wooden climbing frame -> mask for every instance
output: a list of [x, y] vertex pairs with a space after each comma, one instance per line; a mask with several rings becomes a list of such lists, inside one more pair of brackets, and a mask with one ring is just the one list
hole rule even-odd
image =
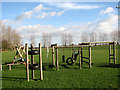
[[[113, 43], [109, 43], [109, 62], [110, 64], [112, 59], [113, 60], [115, 65], [116, 63], [116, 43], [114, 41]], [[110, 47], [114, 46], [113, 47], [113, 48]]]
[[[91, 68], [92, 65], [90, 64], [92, 63], [91, 60], [91, 47], [95, 45], [91, 45], [93, 44], [97, 45], [95, 44], [108, 43], [109, 45], [109, 62], [110, 64], [112, 59], [113, 60], [115, 65], [116, 63], [116, 42], [83, 42], [82, 44], [84, 45], [80, 45], [68, 46], [53, 46], [52, 49], [52, 56], [53, 66], [54, 64], [54, 47], [56, 50], [56, 64], [57, 70], [59, 70], [58, 57], [58, 48], [66, 48], [75, 47], [79, 47], [79, 67], [81, 70], [82, 66], [82, 62], [88, 63], [89, 64], [89, 68]], [[84, 57], [83, 54], [83, 47], [88, 47], [88, 49], [89, 57]], [[85, 61], [82, 59], [86, 59], [90, 61]], [[111, 48], [112, 45], [113, 48]]]
[[[58, 48], [66, 48], [75, 47], [82, 48], [80, 49], [79, 50], [80, 54], [79, 52], [79, 66], [80, 70], [82, 67], [82, 62], [88, 63], [89, 64], [89, 68], [91, 68], [91, 46], [93, 45], [75, 45], [73, 46], [53, 46], [52, 49], [52, 61], [54, 62], [54, 47], [56, 51], [56, 57], [55, 55], [56, 59], [56, 64], [57, 70], [59, 70], [59, 66], [58, 57]], [[83, 47], [88, 47], [89, 55], [89, 57], [83, 57]], [[83, 59], [88, 59], [90, 61], [83, 61]], [[52, 64], [54, 65], [54, 63]], [[73, 54], [73, 56], [74, 56], [74, 55]]]
[[[18, 46], [20, 47], [16, 47], [16, 49], [17, 51], [13, 61], [13, 63], [16, 59], [17, 61], [17, 55], [19, 55], [20, 59], [23, 59], [23, 54], [27, 54], [25, 52], [25, 47], [23, 46]], [[19, 51], [22, 50], [22, 52]]]
[[[40, 80], [43, 80], [43, 76], [42, 65], [42, 52], [41, 43], [39, 43], [39, 54], [38, 52], [39, 56], [39, 61], [40, 75]], [[29, 62], [28, 53], [28, 44], [25, 44], [26, 54], [26, 78], [28, 82], [29, 80], [29, 65], [28, 60]], [[32, 54], [31, 55], [31, 64], [34, 64], [34, 58]], [[32, 79], [34, 79], [34, 70], [32, 70]], [[31, 44], [31, 52], [33, 49], [33, 44]]]
[[109, 63], [110, 65], [112, 59], [114, 62], [115, 65], [116, 63], [116, 42], [82, 42], [85, 44], [93, 44], [97, 45], [95, 44], [105, 43], [109, 44]]

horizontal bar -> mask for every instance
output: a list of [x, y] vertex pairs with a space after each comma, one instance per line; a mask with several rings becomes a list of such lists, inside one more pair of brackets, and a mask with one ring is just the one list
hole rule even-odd
[[110, 56], [114, 56], [112, 53]]
[[92, 45], [74, 45], [70, 46], [55, 46], [55, 48], [63, 48], [76, 47], [85, 47], [94, 46]]
[[24, 63], [17, 63], [13, 64], [6, 64], [9, 65], [15, 65], [26, 64]]
[[109, 59], [113, 59], [115, 58], [111, 58]]
[[[83, 42], [83, 43], [91, 43], [92, 44], [92, 43], [110, 43], [111, 44], [114, 43], [114, 42]], [[116, 43], [116, 42], [115, 42]]]

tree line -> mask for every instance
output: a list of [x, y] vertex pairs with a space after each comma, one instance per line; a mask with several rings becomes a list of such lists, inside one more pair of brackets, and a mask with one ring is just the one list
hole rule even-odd
[[21, 43], [21, 38], [19, 34], [18, 32], [17, 34], [17, 31], [12, 29], [10, 26], [6, 26], [1, 23], [3, 22], [0, 22], [0, 26], [1, 24], [0, 29], [0, 38], [1, 36], [0, 44], [1, 42], [0, 47], [2, 47], [2, 50], [14, 50], [16, 45], [19, 46]]
[[[13, 29], [9, 26], [6, 26], [2, 24], [1, 23], [0, 21], [0, 38], [1, 36], [0, 41], [0, 47], [2, 47], [2, 50], [14, 50], [15, 48], [15, 46], [19, 46], [23, 44], [22, 39], [20, 35], [17, 31]], [[80, 39], [78, 43], [81, 42], [93, 42], [100, 41], [98, 42], [105, 41], [118, 41], [118, 34], [119, 33], [117, 30], [115, 31], [110, 32], [112, 33], [106, 34], [108, 33], [94, 32], [89, 33], [85, 32], [81, 32], [81, 35], [78, 36], [77, 39]], [[61, 44], [65, 46], [66, 45], [70, 45], [74, 44], [73, 41], [75, 41], [74, 36], [73, 34], [69, 33], [62, 33], [61, 36]], [[52, 42], [52, 35], [49, 33], [42, 33], [41, 40], [43, 47], [50, 47]], [[36, 44], [36, 38], [33, 33], [31, 36], [30, 34], [29, 41], [30, 43], [35, 44]]]

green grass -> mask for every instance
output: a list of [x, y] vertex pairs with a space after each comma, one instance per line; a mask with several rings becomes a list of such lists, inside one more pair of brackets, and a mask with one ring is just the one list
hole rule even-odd
[[[9, 71], [7, 66], [5, 65], [3, 65], [2, 78], [2, 88], [116, 88], [120, 87], [120, 83], [119, 81], [120, 76], [120, 72], [119, 74], [120, 67], [118, 64], [118, 53], [117, 56], [117, 65], [109, 65], [109, 61], [108, 56], [109, 55], [108, 50], [108, 46], [96, 46], [92, 47], [92, 61], [93, 65], [91, 69], [89, 69], [87, 64], [84, 63], [82, 66], [84, 68], [80, 69], [79, 68], [78, 58], [75, 64], [75, 65], [70, 66], [65, 63], [62, 63], [62, 55], [64, 54], [66, 58], [71, 56], [72, 54], [72, 48], [57, 49], [59, 50], [59, 62], [60, 68], [59, 66], [59, 71], [57, 71], [54, 69], [48, 67], [48, 65], [52, 64], [52, 52], [51, 54], [52, 49], [50, 49], [49, 56], [47, 59], [46, 54], [46, 49], [43, 49], [42, 51], [43, 65], [44, 69], [43, 74], [43, 81], [38, 80], [36, 81], [32, 80], [31, 77], [31, 70], [30, 73], [30, 80], [28, 83], [26, 80], [26, 70], [25, 65], [18, 65], [12, 66], [12, 70], [10, 71]], [[7, 62], [12, 62], [13, 59], [16, 52], [14, 51], [8, 51], [6, 52], [2, 52], [2, 62], [3, 64]], [[35, 79], [39, 79], [40, 77], [39, 70], [36, 70], [35, 73]], [[88, 52], [87, 48], [84, 48], [84, 56], [88, 56]], [[35, 62], [39, 62], [38, 57], [38, 55], [35, 55], [34, 60], [35, 58]], [[75, 48], [76, 52], [78, 49], [79, 48]], [[118, 47], [117, 49], [117, 54], [118, 52]], [[30, 59], [30, 56], [29, 57]]]

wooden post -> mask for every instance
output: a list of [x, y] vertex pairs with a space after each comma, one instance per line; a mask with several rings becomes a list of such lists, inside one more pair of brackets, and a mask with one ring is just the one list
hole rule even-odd
[[41, 43], [39, 43], [39, 62], [40, 74], [40, 80], [43, 80], [43, 76], [42, 67], [42, 52]]
[[58, 48], [56, 48], [56, 65], [58, 71], [59, 69], [58, 58]]
[[82, 49], [79, 49], [79, 69], [83, 68], [82, 67], [81, 58], [81, 54], [80, 50]]
[[113, 53], [114, 57], [113, 55], [114, 59], [114, 64], [116, 64], [116, 44], [117, 43], [113, 42]]
[[73, 57], [72, 57], [74, 60], [75, 56], [74, 58], [75, 54], [75, 50], [73, 50]]
[[2, 63], [0, 66], [0, 71], [2, 71]]
[[83, 61], [83, 47], [81, 47], [81, 64]]
[[9, 65], [9, 70], [11, 70], [11, 65]]
[[[34, 57], [35, 56], [31, 55], [31, 64], [34, 64]], [[34, 79], [34, 70], [32, 70], [32, 79]], [[31, 52], [33, 49], [33, 44], [31, 44]]]
[[109, 44], [109, 65], [111, 62], [111, 44]]
[[26, 50], [26, 73], [27, 81], [29, 81], [29, 70], [28, 57], [28, 44], [25, 44]]
[[54, 56], [54, 45], [52, 48], [52, 61], [53, 65], [55, 65]]
[[89, 46], [89, 68], [91, 68], [91, 46]]

